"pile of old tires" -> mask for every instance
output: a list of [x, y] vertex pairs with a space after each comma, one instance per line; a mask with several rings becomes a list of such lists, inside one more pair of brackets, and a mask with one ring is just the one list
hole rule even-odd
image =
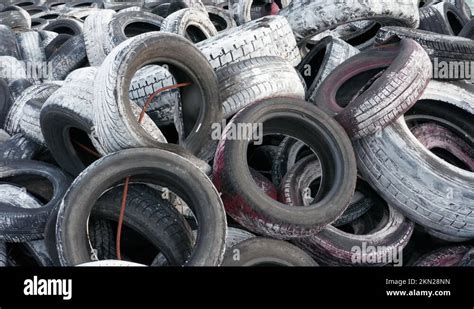
[[[366, 266], [401, 265], [434, 266], [474, 266], [474, 71], [469, 74], [458, 65], [474, 63], [474, 29], [469, 6], [462, 0], [365, 0], [266, 1], [258, 0], [131, 0], [127, 2], [96, 0], [3, 0], [0, 4], [0, 130], [0, 266], [146, 265], [157, 266], [240, 266], [263, 265], [306, 266]], [[403, 264], [389, 258], [399, 254]], [[446, 63], [448, 72], [438, 71]]]

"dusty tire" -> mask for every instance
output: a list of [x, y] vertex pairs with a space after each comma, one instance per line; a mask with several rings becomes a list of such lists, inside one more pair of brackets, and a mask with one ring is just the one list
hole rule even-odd
[[105, 58], [107, 54], [104, 47], [104, 41], [106, 37], [106, 33], [108, 25], [115, 14], [114, 10], [99, 10], [92, 13], [86, 18], [84, 25], [83, 33], [86, 46], [86, 50], [89, 62], [93, 66], [98, 66], [102, 63]]
[[25, 105], [29, 100], [34, 98], [39, 99], [46, 99], [60, 87], [56, 84], [50, 83], [46, 83], [38, 85], [34, 85], [24, 90], [20, 96], [15, 100], [8, 114], [5, 124], [5, 130], [10, 134], [20, 133], [20, 123], [23, 113], [23, 109]]
[[104, 50], [106, 54], [108, 54], [121, 43], [132, 37], [149, 32], [160, 31], [163, 20], [161, 17], [144, 11], [136, 11], [132, 12], [125, 12], [114, 14], [108, 24], [104, 39]]
[[360, 20], [375, 20], [384, 25], [398, 25], [413, 28], [417, 28], [419, 23], [419, 17], [418, 8], [413, 0], [382, 0], [356, 1], [346, 0], [334, 2], [333, 0], [313, 1], [293, 0], [288, 6], [280, 11], [279, 15], [287, 18], [296, 36], [297, 40], [301, 43], [306, 41], [315, 35], [340, 25]]
[[225, 256], [222, 266], [228, 267], [245, 266], [263, 266], [267, 265], [276, 266], [289, 266], [310, 267], [319, 266], [307, 253], [293, 245], [284, 241], [258, 237], [257, 237], [241, 242], [229, 249]]
[[[75, 180], [60, 206], [56, 228], [56, 238], [61, 265], [76, 265], [90, 260], [84, 224], [95, 202], [103, 192], [113, 184], [127, 176], [131, 176], [131, 182], [142, 181], [166, 187], [183, 197], [196, 215], [199, 226], [197, 242], [192, 254], [186, 265], [195, 266], [215, 266], [220, 264], [222, 260], [225, 246], [226, 224], [225, 212], [219, 196], [209, 179], [190, 162], [178, 156], [166, 151], [155, 149], [133, 149], [114, 153], [97, 161], [87, 169]], [[157, 160], [163, 163], [159, 165], [153, 164]], [[89, 192], [88, 196], [83, 194], [84, 190]], [[162, 177], [157, 175], [168, 175]]]
[[329, 36], [319, 41], [303, 59], [297, 68], [304, 80], [308, 88], [306, 98], [310, 102], [315, 103], [314, 99], [318, 89], [321, 84], [328, 76], [334, 70], [345, 61], [359, 53], [358, 50], [342, 40], [331, 36]]
[[69, 73], [88, 64], [87, 56], [86, 51], [86, 47], [83, 35], [79, 34], [71, 38], [67, 41], [57, 50], [51, 56], [48, 61], [51, 65], [53, 69], [52, 73], [50, 77], [51, 80], [64, 80]]
[[67, 189], [70, 182], [70, 179], [54, 166], [39, 162], [24, 160], [11, 160], [1, 162], [0, 179], [10, 178], [9, 182], [19, 185], [23, 185], [33, 192], [38, 191], [37, 194], [42, 194], [41, 190], [45, 189], [43, 181], [28, 180], [27, 176], [33, 176], [40, 177], [47, 180], [52, 186], [52, 194], [50, 198], [42, 207], [36, 208], [21, 208], [3, 204], [1, 208], [2, 236], [7, 240], [16, 242], [43, 238], [44, 231], [47, 219], [54, 208], [58, 205]]
[[[335, 69], [320, 86], [314, 98], [315, 104], [331, 115], [345, 128], [349, 136], [356, 139], [376, 133], [404, 114], [418, 99], [422, 94], [428, 83], [432, 72], [432, 67], [428, 56], [421, 46], [414, 41], [405, 39], [398, 44], [384, 46], [361, 53], [353, 57]], [[363, 85], [366, 79], [383, 72], [372, 84]], [[361, 93], [359, 89], [366, 90]], [[361, 77], [368, 73], [369, 76]]]
[[[212, 155], [211, 130], [212, 124], [220, 121], [221, 113], [216, 76], [212, 68], [206, 59], [189, 41], [175, 34], [155, 33], [149, 33], [129, 40], [115, 50], [108, 56], [98, 72], [95, 89], [94, 116], [94, 123], [100, 143], [106, 151], [111, 152], [126, 148], [141, 147], [158, 147], [166, 140], [158, 135], [152, 136], [136, 121], [141, 111], [136, 105], [130, 103], [128, 91], [130, 85], [124, 85], [126, 81], [131, 79], [135, 72], [145, 64], [155, 60], [168, 65], [170, 73], [175, 77], [177, 83], [192, 82], [192, 85], [182, 88], [179, 113], [184, 121], [184, 127], [181, 131], [184, 138], [179, 144], [198, 157], [204, 160], [209, 160]], [[195, 94], [200, 92], [202, 100], [197, 102]]]
[[[217, 188], [221, 192], [227, 214], [249, 230], [261, 234], [283, 239], [308, 236], [316, 233], [339, 217], [348, 206], [355, 188], [356, 180], [356, 169], [353, 152], [348, 137], [338, 124], [316, 107], [309, 105], [304, 101], [295, 99], [276, 98], [262, 101], [245, 108], [237, 114], [227, 126], [220, 140], [214, 161], [213, 180]], [[324, 175], [318, 200], [309, 207], [290, 207], [270, 198], [255, 185], [247, 163], [247, 151], [249, 140], [230, 138], [229, 134], [233, 127], [242, 124], [264, 123], [262, 135], [272, 134], [287, 135], [299, 139], [316, 152], [321, 160], [323, 169], [328, 172]], [[337, 193], [331, 189], [332, 184], [340, 188]], [[324, 132], [320, 131], [321, 126], [325, 128]], [[297, 130], [303, 126], [306, 130]]]
[[228, 30], [237, 26], [235, 19], [233, 17], [228, 10], [225, 10], [221, 8], [214, 6], [206, 6], [206, 9], [209, 15], [209, 18], [214, 25], [217, 31], [219, 32], [223, 31]]
[[[474, 180], [474, 173], [463, 170], [448, 163], [426, 149], [412, 134], [403, 117], [382, 131], [380, 136], [371, 136], [355, 141], [354, 146], [358, 159], [359, 169], [362, 174], [377, 192], [391, 205], [397, 208], [405, 215], [413, 221], [425, 227], [453, 237], [468, 238], [474, 238], [474, 218], [472, 210], [472, 184]], [[471, 103], [474, 99], [472, 92], [455, 85], [444, 83], [431, 82], [421, 99], [440, 101], [446, 104], [458, 106], [467, 113], [473, 115], [474, 111]]]
[[221, 69], [216, 72], [219, 84], [219, 90], [223, 108], [223, 114], [224, 118], [229, 118], [246, 106], [255, 102], [276, 97], [285, 97], [299, 99], [304, 99], [305, 91], [302, 83], [295, 69], [289, 63], [282, 59], [277, 57], [258, 57], [245, 60], [232, 64]]
[[17, 34], [17, 39], [18, 47], [20, 51], [21, 57], [22, 60], [33, 63], [39, 62], [43, 62], [46, 60], [44, 50], [42, 46], [42, 39], [39, 32], [33, 31], [22, 32]]
[[20, 7], [16, 6], [9, 6], [4, 8], [0, 12], [0, 24], [8, 26], [14, 30], [23, 30], [31, 28], [31, 17], [28, 12]]
[[201, 42], [196, 45], [212, 65], [214, 69], [219, 69], [233, 63], [251, 58], [267, 56], [275, 56], [280, 57], [286, 60], [294, 66], [297, 66], [301, 60], [301, 57], [293, 34], [290, 26], [285, 18], [277, 16], [272, 16], [259, 19], [221, 33], [205, 41]]
[[27, 102], [23, 108], [23, 113], [22, 117], [20, 121], [20, 130], [24, 133], [27, 138], [40, 145], [44, 147], [45, 143], [44, 138], [41, 131], [40, 122], [40, 113], [41, 109], [44, 104], [45, 100], [32, 99]]
[[0, 56], [9, 56], [17, 58], [21, 57], [20, 56], [17, 46], [17, 43], [15, 34], [9, 27], [4, 25], [0, 25], [0, 39], [2, 43], [1, 45], [0, 43]]
[[0, 145], [0, 160], [19, 160], [32, 159], [41, 151], [41, 146], [27, 138], [21, 133], [14, 135]]
[[163, 32], [174, 33], [183, 36], [194, 43], [198, 43], [216, 35], [218, 32], [214, 25], [209, 18], [207, 13], [197, 9], [191, 9], [183, 9], [173, 13], [165, 18], [162, 23], [160, 31]]

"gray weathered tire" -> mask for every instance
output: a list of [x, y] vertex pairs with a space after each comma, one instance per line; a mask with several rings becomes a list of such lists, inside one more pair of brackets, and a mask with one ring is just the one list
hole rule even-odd
[[[222, 108], [219, 99], [217, 81], [214, 71], [206, 59], [192, 43], [178, 35], [166, 33], [147, 33], [131, 39], [123, 43], [109, 54], [98, 72], [95, 89], [94, 116], [94, 123], [100, 143], [107, 152], [113, 152], [121, 149], [141, 147], [158, 147], [166, 141], [156, 126], [156, 131], [146, 130], [137, 121], [141, 109], [131, 102], [129, 98], [129, 83], [136, 71], [146, 64], [158, 61], [168, 65], [170, 72], [176, 79], [177, 83], [192, 82], [192, 85], [185, 87], [181, 90], [181, 98], [179, 110], [184, 120], [184, 139], [180, 140], [180, 144], [203, 160], [209, 160], [213, 153], [211, 138], [211, 130], [212, 124], [220, 121]], [[200, 100], [196, 100], [195, 94], [200, 92]]]
[[[316, 260], [330, 266], [373, 266], [390, 264], [389, 262], [397, 263], [402, 263], [402, 251], [409, 241], [414, 229], [414, 223], [410, 221], [394, 208], [389, 206], [384, 205], [382, 200], [372, 207], [386, 207], [387, 214], [384, 214], [380, 222], [375, 222], [375, 228], [366, 234], [355, 234], [346, 232], [333, 226], [329, 226], [318, 234], [310, 237], [295, 240], [294, 243], [307, 252]], [[367, 246], [373, 246], [378, 249], [374, 251], [363, 250]], [[389, 261], [398, 257], [399, 261]], [[392, 255], [394, 251], [398, 251], [396, 256]], [[359, 252], [353, 250], [357, 248]]]
[[[463, 170], [442, 160], [423, 146], [412, 134], [402, 117], [382, 131], [380, 136], [371, 136], [358, 140], [354, 144], [360, 171], [367, 180], [388, 203], [397, 208], [410, 219], [423, 226], [453, 237], [474, 238], [474, 213], [472, 184], [474, 183], [474, 173]], [[432, 81], [426, 90], [421, 99], [440, 101], [457, 106], [472, 116], [474, 112], [474, 93], [453, 84], [434, 82]]]
[[[207, 176], [189, 161], [177, 155], [167, 151], [156, 149], [132, 149], [117, 152], [98, 160], [81, 173], [71, 186], [59, 208], [56, 230], [57, 247], [62, 265], [76, 265], [90, 260], [89, 248], [85, 234], [85, 224], [93, 206], [103, 192], [119, 181], [123, 180], [127, 176], [131, 176], [131, 182], [141, 182], [163, 186], [178, 194], [194, 212], [199, 225], [197, 241], [190, 258], [185, 265], [194, 266], [215, 266], [220, 265], [224, 255], [227, 224], [223, 205], [218, 193]], [[158, 166], [155, 162], [162, 162]], [[82, 192], [88, 192], [87, 196]]]
[[307, 55], [303, 58], [302, 62], [298, 65], [297, 69], [303, 77], [308, 88], [306, 98], [310, 102], [315, 103], [314, 99], [318, 89], [321, 84], [329, 75], [333, 71], [346, 60], [359, 53], [358, 49], [351, 46], [351, 45], [340, 39], [332, 36], [328, 36], [316, 44]]
[[121, 43], [132, 37], [142, 34], [155, 31], [160, 31], [163, 19], [161, 17], [154, 14], [142, 11], [135, 11], [131, 12], [121, 12], [113, 15], [107, 26], [107, 30], [104, 36], [104, 51], [108, 54], [117, 46]]
[[9, 56], [17, 58], [21, 57], [20, 56], [17, 46], [17, 43], [15, 34], [10, 27], [9, 27], [5, 25], [0, 25], [0, 38], [2, 43], [0, 45], [0, 56]]
[[248, 267], [253, 266], [289, 266], [310, 267], [319, 266], [306, 252], [287, 242], [268, 238], [255, 237], [237, 244], [228, 250], [224, 258], [222, 266], [229, 267], [244, 266]]
[[97, 66], [101, 65], [107, 54], [104, 47], [108, 25], [115, 14], [115, 11], [111, 10], [98, 10], [93, 12], [87, 17], [85, 21], [83, 30], [84, 38], [86, 46], [86, 50], [89, 62], [93, 66]]
[[4, 8], [0, 12], [0, 24], [6, 25], [15, 30], [23, 30], [31, 28], [31, 17], [28, 12], [20, 7], [16, 6], [9, 6]]
[[20, 121], [20, 129], [25, 135], [28, 138], [40, 145], [45, 146], [44, 138], [41, 131], [40, 122], [40, 112], [43, 105], [44, 105], [45, 99], [37, 100], [39, 99], [34, 99], [27, 101], [23, 109], [23, 113], [22, 117]]
[[21, 133], [19, 133], [14, 135], [1, 144], [0, 145], [0, 160], [18, 160], [33, 159], [39, 152], [41, 148], [39, 145], [27, 138]]
[[59, 85], [52, 83], [43, 83], [45, 84], [34, 85], [24, 90], [20, 96], [16, 99], [11, 108], [7, 116], [5, 124], [5, 130], [10, 134], [20, 133], [20, 122], [23, 115], [23, 109], [25, 105], [29, 100], [34, 99], [46, 99], [59, 88]]
[[49, 77], [50, 80], [64, 80], [69, 73], [75, 70], [88, 64], [86, 51], [86, 47], [83, 35], [79, 34], [68, 40], [57, 50], [52, 54], [48, 61], [53, 70]]
[[229, 118], [246, 106], [258, 101], [275, 97], [283, 97], [304, 99], [305, 95], [305, 90], [299, 76], [293, 66], [286, 61], [278, 57], [272, 57], [257, 57], [241, 61], [222, 68], [216, 72], [219, 84], [219, 90], [223, 107], [223, 114], [224, 118]]
[[21, 60], [33, 63], [43, 62], [46, 60], [44, 50], [42, 43], [42, 39], [39, 32], [35, 31], [26, 31], [24, 32], [17, 33], [17, 37], [18, 47], [21, 54]]
[[267, 16], [221, 33], [196, 45], [206, 57], [213, 67], [217, 69], [246, 59], [265, 56], [277, 56], [283, 58], [294, 66], [297, 66], [302, 59], [290, 26], [285, 18], [278, 16]]
[[166, 17], [162, 22], [160, 31], [164, 32], [173, 33], [186, 37], [189, 40], [194, 43], [198, 43], [216, 35], [218, 32], [207, 13], [201, 10], [188, 8], [189, 9], [183, 9], [175, 12]]
[[[361, 53], [349, 59], [334, 70], [320, 86], [314, 98], [315, 104], [334, 117], [346, 130], [349, 135], [355, 139], [376, 133], [404, 114], [421, 96], [431, 77], [432, 66], [427, 54], [421, 46], [413, 40], [403, 39], [399, 44], [381, 46]], [[375, 70], [382, 76], [378, 77], [376, 73], [372, 73], [371, 78], [376, 75], [377, 79], [364, 85], [363, 73]]]
[[315, 1], [297, 0], [293, 0], [288, 6], [280, 11], [279, 15], [286, 17], [296, 35], [297, 40], [301, 43], [306, 41], [315, 35], [340, 25], [360, 20], [374, 20], [383, 25], [398, 25], [413, 28], [417, 28], [419, 24], [419, 15], [416, 1], [410, 0], [370, 0], [362, 1], [342, 0], [338, 1], [328, 0]]
[[237, 26], [236, 21], [228, 10], [223, 9], [216, 6], [206, 6], [206, 9], [209, 15], [209, 18], [213, 23], [217, 31], [219, 32], [223, 31], [228, 30]]

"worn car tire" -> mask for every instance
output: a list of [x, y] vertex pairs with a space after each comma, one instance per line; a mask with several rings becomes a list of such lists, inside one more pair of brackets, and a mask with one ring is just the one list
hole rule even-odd
[[[155, 149], [135, 149], [119, 151], [97, 161], [86, 169], [72, 184], [59, 209], [56, 227], [56, 239], [61, 265], [75, 265], [90, 261], [90, 257], [85, 230], [85, 223], [94, 204], [102, 193], [112, 185], [128, 176], [131, 176], [131, 182], [140, 182], [151, 183], [166, 187], [180, 195], [195, 214], [199, 225], [197, 241], [190, 258], [185, 265], [196, 266], [215, 266], [221, 263], [225, 249], [226, 219], [224, 209], [219, 195], [208, 178], [189, 161], [167, 151]], [[163, 164], [157, 165], [153, 163], [158, 161]], [[82, 194], [87, 191], [87, 195]]]

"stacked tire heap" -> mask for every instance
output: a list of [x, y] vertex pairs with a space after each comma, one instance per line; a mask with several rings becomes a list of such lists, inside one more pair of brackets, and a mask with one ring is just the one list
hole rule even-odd
[[268, 1], [246, 0], [216, 1], [174, 1], [152, 0], [111, 3], [100, 0], [19, 0], [0, 3], [0, 140], [0, 265], [70, 266], [74, 265], [231, 266], [270, 265], [298, 266], [337, 265], [393, 265], [446, 266], [474, 265], [474, 88], [468, 75], [445, 76], [437, 71], [442, 63], [474, 62], [474, 35], [470, 9], [463, 0]]

